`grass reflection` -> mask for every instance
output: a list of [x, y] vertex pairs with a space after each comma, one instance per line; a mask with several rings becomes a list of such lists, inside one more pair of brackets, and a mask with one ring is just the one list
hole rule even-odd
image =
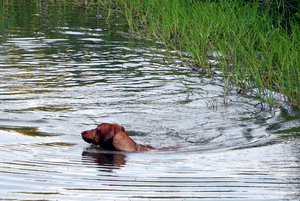
[[38, 127], [10, 127], [0, 126], [0, 130], [11, 132], [15, 132], [28, 136], [37, 137], [35, 136], [42, 137], [55, 136], [55, 134], [51, 134], [39, 131]]

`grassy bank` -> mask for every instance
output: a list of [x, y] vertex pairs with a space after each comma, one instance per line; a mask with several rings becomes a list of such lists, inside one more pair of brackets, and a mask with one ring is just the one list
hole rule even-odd
[[[223, 78], [226, 87], [225, 92], [235, 90], [240, 93], [253, 97], [273, 105], [287, 102], [300, 107], [300, 79], [299, 50], [300, 41], [299, 24], [299, 13], [300, 1], [275, 1], [271, 4], [267, 4], [274, 1], [239, 1], [217, 0], [213, 1], [207, 0], [174, 0], [170, 1], [148, 0], [95, 0], [91, 2], [103, 5], [111, 11], [110, 7], [115, 7], [124, 13], [128, 20], [131, 32], [163, 43], [168, 51], [177, 50], [179, 55], [183, 52], [189, 52], [191, 59], [185, 61], [193, 69], [197, 68], [206, 72], [214, 77], [214, 69], [221, 69], [223, 73]], [[218, 64], [211, 64], [210, 59], [216, 60]], [[90, 2], [81, 0], [84, 3]], [[80, 2], [79, 0], [73, 2]]]
[[[168, 50], [177, 50], [179, 55], [184, 51], [190, 54], [191, 60], [186, 63], [194, 68], [199, 68], [214, 76], [214, 68], [222, 69], [226, 91], [234, 89], [238, 92], [252, 96], [273, 105], [281, 102], [288, 102], [295, 105], [300, 106], [300, 79], [299, 50], [300, 41], [299, 24], [295, 21], [275, 15], [266, 9], [261, 9], [261, 3], [244, 3], [240, 1], [207, 1], [185, 0], [162, 1], [154, 0], [113, 0], [114, 4], [126, 15], [131, 32], [163, 42]], [[209, 60], [213, 58], [211, 54], [218, 63], [215, 67]], [[274, 91], [284, 95], [276, 99]], [[288, 26], [282, 26], [283, 21], [286, 25], [288, 20]], [[102, 2], [109, 6], [108, 1]]]

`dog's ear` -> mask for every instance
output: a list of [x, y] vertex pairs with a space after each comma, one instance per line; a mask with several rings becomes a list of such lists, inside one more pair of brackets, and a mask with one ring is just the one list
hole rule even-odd
[[103, 123], [97, 126], [97, 130], [100, 135], [100, 137], [102, 140], [104, 142], [109, 139], [113, 137], [114, 137], [115, 134], [119, 132], [125, 132], [125, 131], [124, 127], [117, 124]]
[[97, 126], [97, 130], [100, 135], [100, 138], [102, 142], [104, 142], [113, 137], [115, 133], [115, 130], [113, 125], [111, 124], [105, 123], [103, 123]]

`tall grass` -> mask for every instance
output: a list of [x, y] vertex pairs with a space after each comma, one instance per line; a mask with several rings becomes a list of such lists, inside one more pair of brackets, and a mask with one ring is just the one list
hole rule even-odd
[[[183, 51], [190, 54], [191, 60], [185, 60], [189, 66], [199, 68], [214, 77], [213, 69], [217, 68], [222, 70], [225, 87], [225, 91], [236, 89], [238, 93], [249, 95], [272, 105], [286, 102], [300, 107], [300, 79], [299, 50], [300, 42], [299, 19], [291, 20], [290, 15], [300, 16], [300, 0], [289, 1], [285, 0], [276, 1], [252, 0], [247, 1], [225, 0], [102, 0], [71, 0], [80, 4], [96, 3], [107, 8], [116, 7], [122, 11], [127, 18], [131, 34], [137, 34], [162, 42], [169, 51], [176, 50], [180, 56]], [[217, 64], [216, 66], [209, 61], [213, 57]]]
[[[114, 0], [127, 17], [131, 32], [146, 36], [149, 38], [163, 42], [168, 50], [177, 50], [179, 55], [184, 51], [189, 53], [193, 62], [187, 61], [188, 65], [200, 67], [208, 73], [213, 75], [212, 64], [209, 60], [213, 54], [215, 59], [218, 63], [217, 67], [222, 70], [224, 80], [226, 84], [227, 90], [236, 89], [240, 93], [250, 95], [270, 104], [276, 104], [282, 101], [288, 102], [295, 105], [300, 106], [300, 79], [299, 50], [300, 41], [299, 24], [291, 20], [288, 27], [281, 26], [282, 22], [279, 18], [274, 17], [271, 12], [262, 11], [258, 2], [247, 3], [240, 1], [222, 0], [216, 1], [184, 0], [160, 1], [162, 0]], [[283, 94], [285, 99], [276, 99], [275, 93]]]

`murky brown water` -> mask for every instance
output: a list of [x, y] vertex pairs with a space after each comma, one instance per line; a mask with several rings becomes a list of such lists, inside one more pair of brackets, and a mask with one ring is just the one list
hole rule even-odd
[[[115, 16], [106, 24], [106, 12], [92, 8], [86, 10], [62, 3], [55, 5], [33, 0], [26, 3], [18, 1], [2, 1], [1, 8], [0, 48], [0, 199], [23, 200], [210, 200], [299, 200], [300, 176], [299, 149], [299, 111], [291, 108], [262, 111], [257, 102], [232, 93], [227, 96], [227, 108], [223, 103], [223, 88], [219, 78], [212, 79], [192, 71], [187, 67], [165, 63], [166, 55], [162, 47], [157, 46], [161, 53], [154, 53], [154, 47], [144, 40], [131, 39], [127, 33], [126, 19]], [[80, 136], [81, 131], [93, 128], [101, 122], [119, 123], [123, 125], [133, 139], [139, 143], [167, 149], [141, 153], [128, 153], [105, 151], [96, 146], [91, 146], [83, 141]]]

